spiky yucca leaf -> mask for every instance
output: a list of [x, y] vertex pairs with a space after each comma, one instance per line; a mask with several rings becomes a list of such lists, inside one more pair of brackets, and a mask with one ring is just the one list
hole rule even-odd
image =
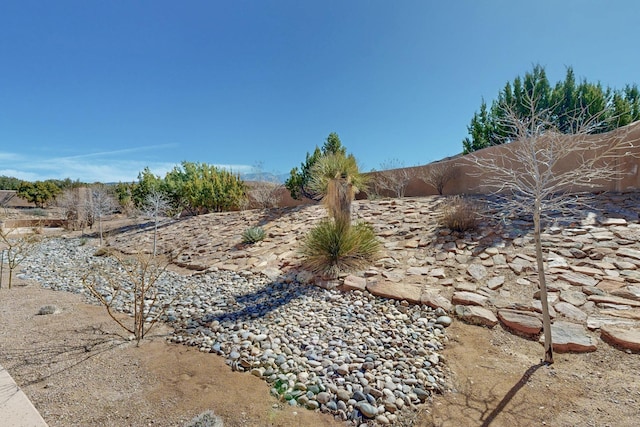
[[371, 226], [363, 221], [351, 226], [348, 222], [325, 219], [310, 231], [306, 238], [302, 249], [303, 261], [303, 266], [313, 272], [328, 277], [336, 277], [341, 273], [353, 271], [367, 267], [378, 258], [380, 250], [380, 244], [375, 235]]

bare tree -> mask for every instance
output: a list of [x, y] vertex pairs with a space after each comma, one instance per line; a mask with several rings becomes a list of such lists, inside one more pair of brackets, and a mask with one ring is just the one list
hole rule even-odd
[[[138, 345], [167, 311], [182, 295], [187, 290], [183, 289], [173, 295], [169, 295], [165, 290], [161, 289], [161, 279], [171, 261], [171, 257], [166, 260], [162, 260], [158, 257], [142, 254], [125, 258], [110, 250], [109, 254], [115, 262], [94, 266], [83, 276], [83, 283], [86, 288], [106, 309], [110, 317], [121, 327], [128, 332], [134, 335]], [[120, 319], [116, 314], [115, 304], [119, 302], [123, 304], [133, 316], [132, 324]]]
[[160, 191], [156, 189], [152, 189], [146, 197], [143, 211], [144, 215], [152, 219], [154, 223], [153, 243], [152, 254], [154, 258], [157, 254], [157, 246], [158, 226], [160, 217], [165, 215], [171, 208], [170, 200]]
[[83, 205], [84, 205], [81, 201], [79, 188], [67, 188], [56, 199], [56, 205], [63, 210], [63, 212], [67, 221], [67, 227], [71, 229], [82, 228], [83, 230], [85, 221], [81, 214], [84, 212]]
[[103, 218], [108, 215], [113, 213], [117, 205], [113, 196], [106, 185], [99, 184], [91, 187], [90, 198], [87, 202], [87, 210], [94, 218], [98, 220], [99, 229], [100, 245], [103, 246]]
[[380, 193], [380, 190], [385, 190], [393, 193], [396, 197], [401, 198], [405, 196], [406, 187], [415, 175], [415, 170], [404, 167], [404, 163], [395, 158], [381, 163], [380, 168], [374, 183], [377, 192]]
[[14, 197], [16, 196], [16, 192], [14, 191], [2, 191], [4, 192], [0, 192], [0, 207], [4, 210], [6, 215], [9, 204]]
[[261, 163], [257, 163], [253, 169], [253, 182], [248, 185], [249, 189], [248, 192], [249, 198], [261, 208], [265, 209], [277, 207], [280, 203], [281, 199], [282, 190], [284, 186], [274, 175], [266, 173], [264, 171]]
[[628, 156], [636, 141], [629, 141], [629, 131], [623, 129], [605, 134], [592, 134], [603, 125], [600, 116], [587, 118], [584, 110], [576, 110], [572, 116], [574, 133], [570, 135], [560, 133], [553, 123], [550, 109], [539, 108], [539, 95], [533, 92], [524, 94], [530, 116], [522, 117], [513, 109], [505, 107], [503, 125], [513, 131], [514, 141], [494, 149], [476, 152], [466, 158], [476, 169], [475, 176], [479, 177], [483, 185], [492, 191], [498, 200], [500, 210], [506, 215], [529, 214], [533, 220], [538, 277], [543, 316], [545, 363], [553, 364], [553, 355], [544, 261], [541, 240], [541, 229], [551, 223], [551, 214], [560, 212], [565, 216], [578, 216], [582, 205], [578, 193], [598, 186], [605, 182], [619, 178], [618, 163], [624, 156]]
[[446, 184], [459, 176], [459, 168], [450, 162], [441, 162], [443, 161], [433, 163], [427, 166], [426, 170], [419, 174], [418, 178], [427, 184], [432, 186], [435, 188], [439, 195], [443, 195]]
[[35, 234], [30, 234], [18, 236], [12, 236], [10, 235], [13, 230], [7, 231], [0, 228], [0, 258], [0, 289], [2, 284], [2, 272], [6, 259], [6, 263], [9, 269], [8, 288], [11, 289], [12, 285], [13, 272], [26, 258], [30, 252], [33, 246], [39, 240]]

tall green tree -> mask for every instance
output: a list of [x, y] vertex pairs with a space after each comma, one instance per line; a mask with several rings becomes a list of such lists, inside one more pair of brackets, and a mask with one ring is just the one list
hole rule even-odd
[[16, 195], [30, 203], [34, 203], [37, 207], [42, 208], [55, 199], [55, 197], [62, 191], [53, 181], [48, 180], [46, 181], [42, 181], [28, 182], [24, 181], [21, 183], [16, 191]]
[[301, 163], [300, 168], [296, 167], [291, 170], [290, 176], [285, 182], [285, 186], [290, 192], [292, 198], [296, 199], [300, 199], [304, 197], [312, 199], [316, 199], [320, 196], [309, 189], [309, 184], [312, 178], [311, 171], [313, 167], [321, 157], [332, 154], [341, 154], [346, 157], [346, 147], [343, 146], [337, 133], [331, 132], [320, 149], [317, 145], [311, 154], [307, 151], [305, 162]]
[[10, 177], [2, 175], [1, 177], [0, 175], [0, 190], [17, 190], [23, 181], [19, 179], [14, 177]]
[[154, 174], [150, 171], [149, 167], [145, 167], [138, 175], [137, 183], [136, 184], [131, 191], [131, 198], [136, 208], [141, 209], [144, 207], [147, 198], [149, 194], [155, 191], [160, 191], [163, 184], [163, 180], [161, 177]]
[[[600, 121], [596, 126], [589, 126], [593, 133], [606, 132], [640, 119], [640, 93], [636, 85], [631, 86], [627, 85], [624, 90], [613, 90], [608, 87], [603, 87], [600, 82], [592, 83], [585, 79], [577, 83], [573, 67], [568, 67], [563, 81], [559, 81], [552, 87], [549, 82], [544, 67], [536, 65], [522, 77], [518, 76], [511, 82], [507, 82], [489, 108], [483, 98], [479, 111], [474, 114], [468, 127], [469, 136], [462, 141], [465, 154], [493, 145], [511, 142], [518, 136], [510, 125], [511, 118], [506, 117], [505, 111], [509, 111], [523, 121], [534, 115], [540, 118], [542, 114], [548, 115], [542, 122], [565, 134], [574, 133], [579, 125], [574, 118], [580, 115], [584, 122], [592, 123], [595, 117]], [[534, 94], [536, 99], [535, 106], [530, 101]]]
[[178, 211], [186, 210], [190, 213], [196, 215], [201, 213], [225, 211], [238, 209], [246, 197], [247, 187], [238, 174], [203, 163], [195, 163], [183, 161], [181, 166], [175, 168], [166, 175], [162, 186], [162, 190], [174, 209]]

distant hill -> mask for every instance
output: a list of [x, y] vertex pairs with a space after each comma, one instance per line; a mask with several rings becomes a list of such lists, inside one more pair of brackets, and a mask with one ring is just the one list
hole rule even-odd
[[289, 174], [284, 174], [262, 173], [244, 173], [239, 176], [245, 181], [260, 181], [275, 182], [283, 184], [289, 176]]

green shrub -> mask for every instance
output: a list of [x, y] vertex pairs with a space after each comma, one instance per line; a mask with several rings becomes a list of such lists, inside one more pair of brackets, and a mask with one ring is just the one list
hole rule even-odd
[[307, 235], [302, 248], [303, 266], [314, 273], [320, 274], [326, 277], [337, 277], [339, 274], [365, 268], [377, 259], [380, 251], [380, 243], [376, 238], [372, 228], [369, 224], [362, 222], [352, 225], [330, 219], [324, 219], [315, 227]]
[[265, 237], [265, 232], [263, 228], [259, 227], [251, 227], [247, 229], [242, 233], [242, 239], [243, 243], [250, 244], [257, 243], [255, 242], [262, 241]]
[[460, 196], [454, 196], [447, 199], [444, 203], [442, 207], [441, 225], [454, 231], [463, 232], [476, 230], [480, 215], [480, 208], [477, 202]]

